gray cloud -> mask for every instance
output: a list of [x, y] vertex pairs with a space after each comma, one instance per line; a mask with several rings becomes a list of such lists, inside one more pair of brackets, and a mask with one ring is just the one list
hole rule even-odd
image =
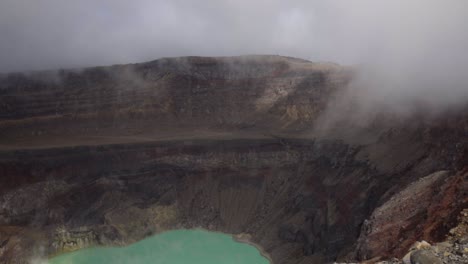
[[170, 0], [91, 0], [73, 1], [51, 0], [2, 0], [0, 4], [0, 72], [113, 64], [145, 61], [168, 56], [202, 55], [207, 56], [253, 54], [276, 54], [299, 57], [316, 61], [331, 61], [349, 65], [355, 65], [362, 71], [355, 87], [366, 87], [365, 93], [381, 101], [391, 98], [400, 101], [417, 98], [435, 104], [459, 103], [466, 100], [468, 96], [465, 65], [467, 60], [468, 34], [464, 24], [468, 2], [464, 0], [435, 1], [431, 0], [359, 0], [349, 1], [329, 0], [325, 1], [233, 0], [220, 1], [214, 0], [194, 1]]

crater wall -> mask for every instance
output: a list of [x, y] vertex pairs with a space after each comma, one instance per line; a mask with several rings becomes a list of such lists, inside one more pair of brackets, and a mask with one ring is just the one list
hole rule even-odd
[[247, 234], [270, 255], [274, 263], [323, 263], [336, 261], [388, 258], [402, 254], [417, 240], [440, 241], [455, 222], [456, 216], [467, 204], [466, 181], [468, 117], [463, 113], [451, 114], [430, 121], [414, 118], [391, 123], [386, 116], [361, 133], [368, 139], [364, 142], [339, 135], [356, 134], [351, 125], [331, 132], [332, 136], [314, 134], [315, 121], [325, 111], [327, 104], [353, 78], [351, 69], [332, 64], [317, 64], [297, 59], [274, 56], [252, 56], [229, 58], [207, 58], [193, 57], [161, 60], [140, 64], [2, 76], [0, 87], [0, 263], [26, 263], [36, 256], [48, 256], [93, 245], [124, 245], [166, 230], [185, 228], [201, 228], [233, 234]]

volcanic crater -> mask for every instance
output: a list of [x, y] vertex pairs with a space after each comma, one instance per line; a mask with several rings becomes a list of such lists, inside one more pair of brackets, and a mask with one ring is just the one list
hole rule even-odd
[[0, 74], [0, 263], [27, 263], [36, 256], [45, 257], [96, 245], [126, 245], [167, 230], [200, 228], [246, 237], [268, 254], [274, 264], [320, 263], [401, 257], [416, 240], [440, 241], [454, 225], [460, 211], [467, 207], [468, 143], [468, 116], [466, 111], [446, 113], [428, 120], [417, 115], [400, 119], [390, 114], [380, 114], [365, 127], [348, 122], [339, 122], [322, 130], [320, 121], [331, 109], [331, 102], [348, 86], [355, 74], [354, 69], [331, 63], [316, 63], [300, 59], [277, 56], [243, 56], [239, 57], [197, 57], [165, 58], [145, 63], [67, 70]]

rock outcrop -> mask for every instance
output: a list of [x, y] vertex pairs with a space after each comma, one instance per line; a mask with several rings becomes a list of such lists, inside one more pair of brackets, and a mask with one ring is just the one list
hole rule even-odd
[[383, 264], [449, 264], [468, 263], [468, 210], [464, 209], [460, 214], [457, 220], [457, 226], [451, 229], [443, 242], [436, 243], [432, 245], [426, 241], [416, 242], [412, 245], [409, 251], [402, 259], [394, 258], [392, 260], [380, 261], [376, 263]]

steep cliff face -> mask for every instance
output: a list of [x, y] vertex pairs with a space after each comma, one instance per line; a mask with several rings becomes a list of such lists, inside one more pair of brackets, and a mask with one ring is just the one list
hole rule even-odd
[[365, 132], [370, 136], [365, 142], [340, 136], [355, 128], [342, 126], [330, 132], [334, 137], [314, 133], [314, 126], [329, 102], [353, 78], [351, 69], [331, 64], [317, 64], [297, 59], [274, 56], [251, 56], [228, 58], [204, 58], [194, 57], [159, 60], [147, 63], [80, 70], [6, 75], [0, 82], [0, 262], [15, 263], [93, 245], [123, 245], [169, 229], [199, 227], [233, 234], [246, 233], [271, 256], [274, 263], [322, 263], [337, 260], [384, 258], [403, 254], [415, 240], [440, 240], [452, 226], [459, 212], [467, 205], [466, 180], [468, 119], [466, 114], [449, 114], [429, 122], [415, 118], [396, 123], [378, 122]]

